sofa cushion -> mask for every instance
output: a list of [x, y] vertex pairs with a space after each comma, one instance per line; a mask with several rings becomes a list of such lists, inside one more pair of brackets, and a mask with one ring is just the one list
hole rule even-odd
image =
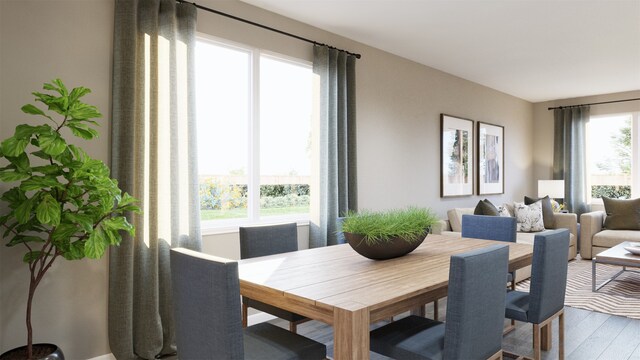
[[628, 200], [616, 199], [612, 199], [602, 196], [606, 214], [607, 215], [604, 221], [604, 228], [611, 230], [640, 230], [640, 198]]
[[536, 202], [530, 205], [526, 205], [523, 203], [515, 202], [514, 205], [515, 209], [515, 213], [518, 225], [518, 232], [535, 232], [545, 230], [542, 214], [541, 202]]
[[447, 211], [447, 215], [449, 220], [450, 226], [452, 231], [457, 232], [461, 232], [461, 227], [462, 215], [468, 214], [471, 215], [474, 213], [474, 208], [455, 208]]
[[625, 241], [633, 241], [637, 242], [640, 241], [640, 232], [632, 230], [604, 230], [595, 234], [592, 239], [592, 243], [594, 246], [605, 247], [609, 248], [617, 245]]
[[531, 198], [525, 195], [524, 200], [525, 205], [530, 205], [538, 201], [541, 201], [542, 210], [544, 225], [545, 229], [551, 229], [555, 228], [555, 221], [553, 209], [549, 195], [542, 198]]
[[479, 201], [474, 210], [474, 215], [496, 216], [500, 215], [498, 210], [488, 199], [484, 199]]

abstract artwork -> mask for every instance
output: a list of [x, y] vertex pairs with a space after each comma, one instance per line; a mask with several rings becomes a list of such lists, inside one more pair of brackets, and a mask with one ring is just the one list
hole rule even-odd
[[478, 139], [477, 143], [478, 147], [478, 195], [496, 194], [500, 194], [504, 193], [504, 127], [502, 126], [478, 122]]
[[466, 196], [473, 194], [473, 120], [466, 119], [443, 114], [441, 114], [441, 197]]

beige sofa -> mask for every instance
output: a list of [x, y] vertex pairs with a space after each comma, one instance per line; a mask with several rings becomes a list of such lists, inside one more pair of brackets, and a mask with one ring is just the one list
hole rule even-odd
[[[452, 236], [461, 237], [461, 227], [462, 215], [469, 214], [473, 214], [475, 208], [454, 208], [447, 212], [448, 220], [439, 220], [432, 228], [432, 233]], [[570, 246], [568, 256], [568, 260], [574, 259], [577, 254], [577, 218], [576, 214], [564, 213], [554, 213], [555, 221], [555, 228], [567, 228], [570, 232]], [[531, 244], [534, 242], [535, 232], [528, 233], [518, 232], [516, 242], [520, 243]], [[530, 277], [531, 273], [531, 268], [529, 266], [516, 271], [516, 282], [524, 280]], [[584, 236], [584, 232], [581, 232], [581, 236]]]
[[600, 252], [617, 245], [625, 241], [631, 241], [640, 242], [640, 231], [636, 230], [609, 230], [603, 228], [604, 221], [606, 216], [604, 211], [595, 211], [582, 214], [580, 218], [581, 227], [580, 242], [580, 254], [583, 259], [590, 259]]

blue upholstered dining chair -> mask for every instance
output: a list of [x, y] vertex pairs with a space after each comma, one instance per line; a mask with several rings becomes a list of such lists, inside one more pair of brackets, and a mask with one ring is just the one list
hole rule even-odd
[[174, 311], [178, 357], [185, 360], [198, 359], [326, 359], [326, 346], [315, 341], [268, 323], [262, 323], [243, 329], [241, 324], [238, 267], [238, 262], [204, 254], [183, 248], [171, 249], [170, 258]]
[[505, 277], [508, 269], [508, 245], [491, 245], [486, 247], [451, 257], [449, 277], [446, 319], [444, 323], [422, 317], [412, 315], [378, 328], [371, 332], [371, 350], [386, 356], [398, 359], [494, 359], [501, 358], [504, 315]]
[[345, 218], [343, 217], [338, 217], [336, 221], [337, 237], [337, 244], [343, 244], [347, 243], [344, 233], [342, 229], [342, 226]]
[[[462, 237], [509, 242], [516, 242], [517, 234], [517, 219], [513, 217], [474, 215], [462, 215]], [[509, 273], [507, 277], [507, 282], [511, 284], [511, 289], [515, 291], [515, 271]]]
[[[272, 255], [281, 253], [298, 251], [297, 228], [296, 223], [283, 224], [263, 226], [239, 227], [241, 260], [255, 257]], [[253, 308], [270, 314], [288, 321], [289, 325], [290, 331], [296, 333], [298, 323], [310, 320], [301, 315], [287, 311], [265, 303], [242, 296], [242, 323], [245, 328], [248, 324], [248, 308]]]
[[569, 247], [569, 231], [564, 229], [546, 231], [535, 235], [530, 290], [529, 292], [513, 291], [508, 292], [506, 296], [506, 307], [505, 316], [508, 318], [533, 324], [533, 335], [534, 359], [540, 359], [541, 353], [541, 328], [547, 325], [551, 326], [552, 319], [559, 318], [559, 359], [564, 359], [564, 304], [567, 274], [567, 262], [566, 257]]

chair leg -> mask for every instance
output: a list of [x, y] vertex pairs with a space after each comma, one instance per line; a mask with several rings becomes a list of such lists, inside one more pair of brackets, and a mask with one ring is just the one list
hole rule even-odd
[[247, 305], [243, 303], [242, 306], [242, 324], [243, 328], [246, 328], [248, 325], [248, 307]]
[[434, 312], [433, 319], [437, 321], [438, 321], [438, 300], [434, 300], [433, 304]]
[[541, 330], [541, 349], [545, 351], [549, 351], [551, 349], [552, 345], [552, 323], [550, 322], [540, 328]]
[[562, 311], [559, 315], [559, 320], [558, 322], [559, 326], [558, 333], [559, 339], [558, 343], [559, 351], [559, 360], [564, 360], [564, 312]]
[[295, 333], [297, 333], [297, 323], [295, 322], [289, 322], [289, 328], [290, 332]]
[[540, 360], [541, 358], [541, 335], [540, 326], [537, 324], [533, 324], [533, 336], [534, 360]]

